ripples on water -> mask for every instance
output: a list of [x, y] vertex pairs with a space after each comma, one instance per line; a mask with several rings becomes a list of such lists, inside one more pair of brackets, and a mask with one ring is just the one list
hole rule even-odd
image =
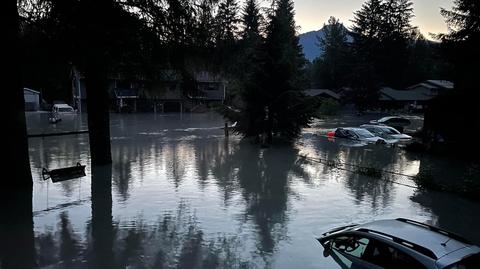
[[[365, 222], [378, 219], [404, 217], [427, 222], [461, 233], [479, 242], [480, 236], [476, 228], [480, 223], [477, 211], [479, 204], [444, 193], [423, 192], [385, 180], [371, 178], [309, 161], [303, 157], [322, 158], [416, 175], [426, 161], [406, 154], [401, 149], [375, 146], [349, 148], [328, 140], [320, 135], [333, 126], [329, 121], [320, 121], [304, 131], [303, 135], [293, 146], [279, 145], [265, 149], [234, 136], [224, 139], [222, 118], [213, 114], [154, 115], [150, 114], [111, 114], [111, 124], [113, 165], [105, 167], [90, 167], [89, 162], [88, 135], [30, 139], [30, 153], [34, 184], [33, 202], [35, 245], [38, 265], [57, 267], [149, 268], [338, 268], [332, 259], [322, 257], [322, 248], [314, 239], [330, 228], [344, 224]], [[41, 180], [41, 168], [46, 167], [51, 169], [73, 165], [79, 161], [87, 166], [87, 177], [58, 183]], [[85, 129], [86, 118], [65, 120], [55, 126], [48, 126], [42, 115], [34, 114], [27, 116], [30, 133]], [[404, 182], [410, 180], [393, 176], [395, 181]], [[356, 119], [347, 118], [348, 124]]]

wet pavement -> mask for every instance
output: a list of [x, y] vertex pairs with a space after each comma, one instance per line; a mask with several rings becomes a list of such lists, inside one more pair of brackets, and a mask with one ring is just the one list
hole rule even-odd
[[[234, 135], [226, 139], [221, 128], [224, 123], [220, 116], [213, 114], [111, 114], [112, 151], [113, 165], [104, 167], [91, 167], [89, 161], [88, 134], [29, 139], [31, 166], [34, 179], [33, 216], [36, 264], [47, 268], [340, 268], [333, 259], [322, 257], [323, 247], [314, 239], [329, 229], [337, 226], [381, 219], [403, 217], [433, 224], [461, 234], [480, 243], [480, 228], [479, 202], [461, 198], [453, 194], [418, 190], [408, 175], [415, 175], [426, 167], [437, 167], [436, 172], [453, 179], [465, 170], [463, 164], [454, 161], [407, 154], [402, 148], [379, 145], [350, 147], [322, 136], [327, 130], [339, 126], [357, 126], [380, 116], [376, 115], [361, 116], [349, 115], [316, 121], [311, 128], [305, 129], [300, 139], [293, 145], [277, 145], [263, 149]], [[29, 134], [86, 129], [86, 117], [73, 116], [54, 125], [48, 123], [48, 114], [30, 113], [27, 117]], [[52, 169], [74, 165], [78, 162], [87, 165], [85, 177], [58, 183], [42, 180], [41, 168]], [[385, 178], [372, 178], [348, 169], [341, 169], [322, 164], [320, 160], [331, 160], [356, 166], [365, 166], [396, 172]], [[449, 161], [449, 168], [443, 164]]]

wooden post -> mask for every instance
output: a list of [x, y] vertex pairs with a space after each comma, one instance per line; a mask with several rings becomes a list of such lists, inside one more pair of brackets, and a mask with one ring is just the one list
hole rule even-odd
[[225, 122], [224, 133], [225, 131], [225, 137], [229, 138], [227, 137], [229, 137], [229, 133], [228, 124], [229, 123]]

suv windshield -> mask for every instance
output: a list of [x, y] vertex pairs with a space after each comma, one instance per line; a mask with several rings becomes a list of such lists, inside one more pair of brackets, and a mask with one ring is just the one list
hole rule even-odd
[[381, 128], [384, 133], [389, 134], [399, 134], [401, 133], [396, 130], [392, 128], [388, 128], [384, 127], [385, 128]]
[[361, 138], [369, 138], [374, 137], [374, 135], [368, 131], [363, 129], [357, 129], [359, 130], [355, 130], [355, 133]]

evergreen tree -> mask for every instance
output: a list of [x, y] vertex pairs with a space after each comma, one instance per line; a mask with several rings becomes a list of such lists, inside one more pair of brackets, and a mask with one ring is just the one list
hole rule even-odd
[[300, 133], [302, 128], [309, 125], [314, 113], [313, 105], [309, 103], [303, 92], [305, 85], [305, 65], [306, 61], [303, 54], [296, 31], [293, 2], [290, 0], [279, 0], [274, 3], [276, 7], [269, 17], [269, 23], [266, 29], [266, 36], [264, 48], [266, 57], [263, 67], [265, 74], [265, 79], [262, 83], [263, 94], [262, 99], [265, 97], [263, 105], [264, 112], [258, 116], [265, 119], [265, 123], [264, 130], [269, 142], [275, 134], [290, 139], [297, 137]]
[[214, 8], [212, 0], [202, 0], [199, 5], [196, 12], [197, 14], [197, 26], [195, 30], [195, 46], [203, 48], [212, 48], [215, 42], [214, 38], [215, 32], [215, 25], [216, 27], [215, 19], [213, 15], [213, 8]]
[[216, 39], [217, 43], [232, 43], [237, 35], [239, 19], [238, 18], [238, 6], [236, 0], [221, 0], [219, 3], [218, 10], [216, 18]]
[[350, 80], [351, 86], [356, 89], [354, 99], [359, 101], [358, 105], [361, 109], [371, 106], [376, 102], [378, 95], [377, 91], [380, 85], [386, 85], [394, 87], [403, 87], [404, 76], [408, 62], [408, 44], [411, 32], [416, 28], [411, 26], [410, 20], [413, 16], [412, 2], [408, 0], [368, 0], [359, 11], [355, 12], [354, 16], [352, 29], [353, 41], [352, 47], [355, 60], [353, 75]]
[[236, 81], [234, 89], [235, 91], [234, 96], [236, 97], [233, 105], [239, 108], [240, 112], [229, 109], [224, 111], [226, 117], [238, 123], [237, 127], [237, 131], [248, 137], [254, 137], [259, 135], [263, 130], [263, 126], [264, 122], [262, 116], [264, 107], [266, 97], [261, 98], [262, 90], [260, 83], [264, 78], [262, 66], [265, 57], [263, 49], [263, 40], [260, 28], [262, 19], [258, 5], [255, 0], [248, 0], [243, 9], [241, 20], [242, 31], [240, 33], [241, 38], [240, 43], [240, 50], [235, 73]]
[[441, 13], [445, 18], [450, 30], [448, 34], [439, 35], [444, 44], [448, 58], [452, 61], [455, 66], [455, 76], [456, 88], [471, 91], [475, 91], [477, 75], [477, 68], [474, 68], [480, 59], [480, 53], [478, 49], [480, 42], [480, 2], [473, 0], [455, 0], [455, 5], [453, 10], [442, 9]]
[[215, 55], [217, 58], [217, 64], [224, 76], [227, 76], [234, 72], [235, 66], [238, 59], [237, 46], [238, 26], [239, 22], [238, 13], [238, 5], [236, 0], [220, 0], [218, 7], [218, 11], [215, 20], [215, 36], [216, 48]]
[[337, 89], [345, 85], [345, 78], [347, 73], [348, 61], [347, 57], [348, 53], [347, 34], [347, 30], [339, 20], [334, 17], [330, 17], [328, 24], [324, 25], [323, 29], [324, 31], [324, 38], [317, 37], [318, 41], [318, 45], [324, 53], [319, 58], [314, 61], [314, 73], [316, 84], [321, 87], [325, 87], [331, 89]]
[[241, 35], [243, 40], [251, 41], [256, 42], [261, 39], [261, 33], [260, 31], [261, 23], [263, 19], [260, 13], [260, 10], [256, 0], [247, 0], [247, 1], [243, 10], [242, 17], [241, 21], [243, 26], [243, 30]]
[[[452, 10], [448, 10], [442, 9], [441, 13], [445, 18], [450, 30], [448, 34], [439, 35], [442, 41], [442, 45], [446, 56], [453, 66], [455, 90], [434, 99], [429, 106], [425, 114], [424, 128], [426, 135], [425, 140], [431, 142], [437, 135], [441, 135], [447, 142], [454, 142], [453, 147], [454, 150], [459, 150], [462, 156], [468, 156], [478, 159], [477, 153], [480, 148], [480, 142], [468, 140], [464, 140], [464, 133], [473, 133], [480, 128], [480, 122], [478, 119], [478, 68], [476, 68], [480, 59], [480, 53], [478, 49], [480, 46], [480, 2], [476, 0], [455, 0], [455, 4]], [[463, 126], [464, 130], [458, 133], [456, 126]]]

